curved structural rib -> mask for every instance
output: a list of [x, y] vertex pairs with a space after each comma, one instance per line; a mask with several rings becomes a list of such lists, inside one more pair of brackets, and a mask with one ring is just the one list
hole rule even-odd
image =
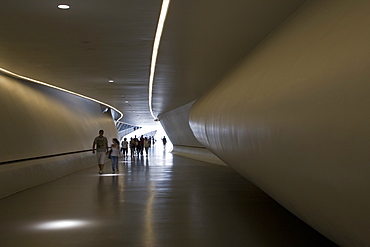
[[370, 33], [368, 29], [370, 25], [370, 3], [366, 1], [309, 1], [298, 10], [286, 23], [276, 30], [243, 61], [211, 92], [200, 99], [193, 105], [190, 116], [190, 125], [197, 139], [206, 147], [228, 164], [265, 191], [292, 212], [322, 233], [342, 246], [370, 246], [370, 225], [370, 157], [369, 153], [370, 139], [369, 123], [370, 87], [370, 56]]
[[149, 84], [149, 109], [152, 116], [156, 121], [157, 118], [153, 111], [152, 103], [153, 89], [154, 77], [155, 73], [156, 63], [161, 37], [163, 30], [168, 10], [170, 2], [170, 0], [163, 0], [160, 14], [159, 18], [155, 37], [153, 47], [151, 63], [150, 71]]

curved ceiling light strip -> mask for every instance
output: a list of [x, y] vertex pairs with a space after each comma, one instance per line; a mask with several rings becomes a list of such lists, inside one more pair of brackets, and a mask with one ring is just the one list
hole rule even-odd
[[156, 32], [153, 48], [151, 63], [150, 71], [149, 84], [149, 106], [150, 112], [153, 117], [156, 121], [158, 121], [157, 116], [154, 115], [152, 107], [152, 103], [153, 85], [155, 70], [156, 66], [156, 62], [158, 54], [159, 46], [161, 37], [163, 30], [164, 25], [167, 14], [169, 8], [170, 0], [163, 0], [159, 19]]
[[70, 91], [44, 82], [33, 79], [23, 76], [17, 74], [9, 71], [2, 68], [0, 68], [0, 72], [2, 72], [8, 75], [21, 79], [36, 83], [42, 85], [59, 90], [70, 94], [74, 95], [90, 100], [108, 107], [112, 109], [120, 114], [120, 117], [115, 121], [119, 121], [123, 116], [123, 113], [114, 107], [108, 104], [81, 94]]

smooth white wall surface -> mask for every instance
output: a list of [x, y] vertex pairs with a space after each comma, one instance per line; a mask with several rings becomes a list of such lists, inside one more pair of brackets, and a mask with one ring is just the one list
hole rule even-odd
[[330, 1], [315, 0], [306, 2], [283, 24], [272, 33], [235, 67], [214, 90], [201, 98], [193, 105], [190, 115], [190, 125], [196, 137], [202, 144], [248, 179], [253, 182], [288, 209], [323, 234], [342, 246], [370, 246], [370, 151], [370, 116], [369, 112], [370, 100], [370, 1], [354, 1], [350, 0]]
[[6, 162], [11, 161], [80, 151], [92, 149], [92, 141], [98, 134], [99, 129], [105, 129], [105, 135], [110, 143], [112, 138], [119, 136], [109, 112], [103, 114], [100, 104], [64, 92], [26, 81], [20, 80], [0, 74], [0, 115], [1, 119], [0, 128], [0, 164], [0, 192], [0, 198], [16, 192], [65, 175], [90, 166], [98, 165], [92, 151], [61, 156], [7, 164]]
[[93, 138], [98, 135], [99, 129], [106, 129], [104, 134], [108, 137], [116, 137], [117, 133], [112, 118], [107, 114], [102, 114], [100, 104], [57, 90], [30, 82], [15, 79], [0, 74], [0, 110], [1, 122], [0, 135], [1, 137], [0, 162], [17, 159], [27, 158], [82, 150], [91, 149]]
[[197, 148], [191, 147], [177, 146], [173, 146], [173, 151], [172, 149], [171, 153], [189, 158], [206, 162], [221, 165], [225, 165], [226, 167], [226, 164], [206, 148]]
[[173, 145], [177, 145], [193, 147], [197, 147], [204, 148], [204, 147], [195, 137], [189, 125], [189, 113], [192, 106], [195, 102], [191, 102], [187, 104], [168, 112], [164, 114], [159, 115], [158, 117], [163, 128], [169, 137]]
[[211, 163], [225, 165], [225, 163], [207, 149], [196, 139], [189, 125], [189, 116], [190, 110], [194, 102], [191, 102], [187, 104], [159, 116], [160, 122], [167, 135], [170, 139], [173, 145], [172, 153], [175, 154], [191, 158], [193, 159], [205, 161]]

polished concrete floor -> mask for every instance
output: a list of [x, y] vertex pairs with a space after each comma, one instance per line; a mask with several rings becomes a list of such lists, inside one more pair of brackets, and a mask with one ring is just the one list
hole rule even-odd
[[291, 214], [259, 189], [228, 167], [196, 161], [167, 153], [161, 145], [151, 150], [149, 157], [120, 160], [120, 174], [111, 174], [110, 166], [105, 166], [105, 175], [99, 175], [97, 166], [79, 172], [40, 186], [35, 187], [0, 200], [0, 247], [31, 246], [35, 247], [76, 246], [139, 246], [178, 247], [257, 246], [333, 246], [336, 245]]

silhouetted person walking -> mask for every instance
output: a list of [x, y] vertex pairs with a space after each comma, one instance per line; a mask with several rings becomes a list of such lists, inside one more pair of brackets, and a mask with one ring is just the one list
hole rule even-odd
[[94, 139], [93, 146], [93, 151], [92, 151], [95, 155], [95, 146], [96, 148], [97, 157], [99, 169], [99, 174], [102, 174], [103, 172], [105, 160], [108, 153], [108, 143], [107, 138], [103, 136], [104, 132], [105, 131], [101, 130], [99, 132], [99, 136], [98, 136]]

